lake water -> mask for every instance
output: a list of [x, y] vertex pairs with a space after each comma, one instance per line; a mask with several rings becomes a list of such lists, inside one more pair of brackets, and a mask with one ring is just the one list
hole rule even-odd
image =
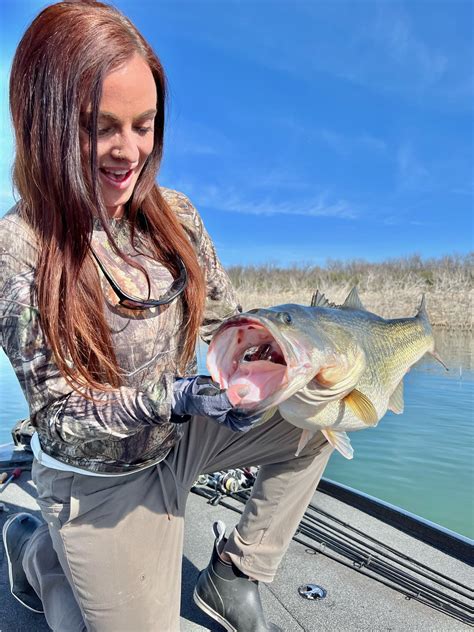
[[[353, 461], [347, 461], [337, 453], [331, 457], [325, 476], [389, 502], [468, 537], [474, 538], [474, 422], [474, 355], [472, 335], [438, 332], [436, 336], [438, 351], [450, 369], [449, 373], [433, 359], [427, 356], [405, 376], [405, 411], [403, 415], [387, 414], [376, 428], [350, 434], [355, 454]], [[28, 415], [28, 408], [7, 357], [0, 352], [0, 443], [9, 442], [9, 431], [15, 421]], [[205, 359], [201, 349], [199, 359], [202, 370]]]

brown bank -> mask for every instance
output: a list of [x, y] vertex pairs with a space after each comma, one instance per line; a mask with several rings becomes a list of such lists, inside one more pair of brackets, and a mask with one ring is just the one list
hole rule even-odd
[[473, 327], [472, 309], [474, 294], [474, 252], [466, 255], [454, 255], [436, 259], [422, 259], [416, 256], [391, 260], [379, 263], [371, 263], [361, 260], [345, 261], [328, 261], [325, 267], [297, 265], [281, 268], [269, 264], [258, 266], [232, 266], [228, 271], [245, 310], [285, 303], [309, 303], [316, 288], [322, 291], [336, 303], [342, 302], [355, 284], [367, 309], [385, 318], [405, 317], [412, 314], [423, 293], [426, 297], [427, 310], [433, 327], [438, 329], [472, 331]]

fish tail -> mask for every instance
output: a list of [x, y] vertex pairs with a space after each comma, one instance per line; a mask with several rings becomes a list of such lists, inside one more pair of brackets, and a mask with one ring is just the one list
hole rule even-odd
[[417, 313], [415, 317], [416, 322], [420, 324], [424, 331], [426, 335], [428, 335], [432, 342], [430, 351], [434, 351], [434, 342], [432, 326], [430, 322], [429, 316], [426, 307], [426, 301], [425, 294], [423, 294], [419, 308]]
[[437, 360], [445, 369], [447, 371], [449, 371], [449, 367], [448, 367], [440, 356], [434, 348], [433, 351], [429, 352], [431, 356]]
[[[431, 330], [431, 325], [428, 314], [426, 308], [426, 302], [425, 295], [423, 293], [420, 306], [417, 313], [416, 318], [420, 320], [426, 326]], [[449, 369], [437, 352], [435, 348], [434, 338], [433, 337], [432, 348], [427, 352], [434, 358], [449, 372]]]

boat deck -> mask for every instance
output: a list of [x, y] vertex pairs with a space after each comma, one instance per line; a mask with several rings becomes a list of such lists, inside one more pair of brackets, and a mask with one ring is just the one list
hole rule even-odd
[[[417, 631], [444, 632], [465, 630], [472, 626], [413, 598], [376, 579], [375, 574], [323, 548], [324, 553], [309, 549], [314, 541], [300, 534], [301, 542], [292, 542], [273, 583], [261, 586], [261, 594], [268, 619], [278, 624], [284, 632], [319, 631]], [[473, 586], [472, 567], [464, 561], [439, 550], [363, 511], [318, 490], [312, 504], [331, 518], [341, 531], [350, 535], [350, 527], [354, 527], [370, 538], [376, 539], [463, 585], [464, 596], [452, 591], [453, 585], [449, 580], [443, 588], [443, 593], [463, 603], [467, 612], [473, 613], [472, 591], [464, 587]], [[208, 564], [213, 542], [212, 523], [218, 519], [224, 520], [229, 529], [238, 521], [238, 515], [231, 509], [222, 505], [212, 506], [205, 498], [195, 494], [190, 494], [187, 510], [183, 562], [181, 621], [181, 632], [222, 631], [222, 627], [210, 619], [195, 606], [191, 597], [199, 570]], [[26, 610], [9, 594], [8, 575], [3, 546], [0, 546], [0, 628], [1, 632], [46, 632], [50, 629], [42, 616]], [[24, 467], [22, 476], [6, 488], [0, 498], [8, 511], [0, 511], [0, 526], [14, 512], [27, 510], [41, 516], [35, 501], [35, 487]], [[325, 599], [314, 601], [305, 600], [298, 593], [298, 587], [308, 583], [320, 584], [328, 591]], [[226, 503], [241, 509], [240, 503], [224, 498]], [[420, 576], [429, 585], [435, 585], [424, 576]], [[466, 547], [464, 542], [461, 547], [465, 558]], [[163, 632], [157, 623], [156, 632]]]

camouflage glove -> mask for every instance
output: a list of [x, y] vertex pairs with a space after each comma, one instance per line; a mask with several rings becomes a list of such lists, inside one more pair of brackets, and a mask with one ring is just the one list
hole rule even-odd
[[172, 411], [170, 421], [174, 423], [183, 423], [188, 421], [193, 415], [209, 417], [214, 421], [237, 432], [246, 432], [259, 420], [260, 416], [249, 416], [245, 411], [237, 411], [232, 405], [225, 391], [208, 376], [195, 376], [197, 377], [184, 378], [176, 380], [173, 386], [173, 392], [171, 405]]

